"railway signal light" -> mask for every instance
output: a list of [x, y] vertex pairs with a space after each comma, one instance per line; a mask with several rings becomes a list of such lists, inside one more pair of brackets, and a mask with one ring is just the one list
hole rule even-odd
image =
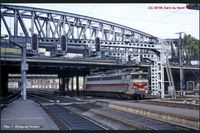
[[36, 51], [37, 49], [38, 51], [38, 39], [37, 41], [38, 37], [37, 34], [34, 33], [32, 36], [32, 41], [31, 39], [32, 46], [32, 50]]
[[67, 39], [65, 35], [62, 35], [61, 38], [61, 49], [64, 53], [67, 49]]
[[95, 39], [95, 46], [96, 52], [100, 52], [101, 47], [100, 44], [100, 39], [101, 38], [97, 37]]

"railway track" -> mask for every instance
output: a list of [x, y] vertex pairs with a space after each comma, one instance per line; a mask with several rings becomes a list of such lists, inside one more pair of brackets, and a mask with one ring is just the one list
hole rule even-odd
[[147, 118], [136, 115], [131, 114], [106, 108], [102, 108], [98, 110], [94, 110], [96, 113], [104, 115], [105, 117], [112, 118], [116, 120], [131, 126], [136, 127], [136, 129], [154, 130], [183, 130], [187, 129], [176, 125], [171, 124], [162, 122]]
[[[171, 101], [156, 101], [156, 99], [147, 99], [147, 98], [144, 100], [132, 100], [122, 99], [112, 98], [108, 98], [106, 99], [113, 101], [111, 100], [115, 101], [119, 101], [117, 100], [122, 101], [120, 100], [125, 101], [131, 103], [142, 103], [147, 104], [158, 105], [162, 106], [175, 107], [179, 108], [192, 109], [199, 110], [199, 104], [195, 105], [194, 104], [178, 103], [174, 103], [173, 101], [169, 102]], [[99, 99], [105, 99], [103, 98], [96, 98]]]
[[73, 112], [69, 110], [63, 106], [57, 104], [50, 99], [46, 99], [38, 96], [31, 95], [29, 94], [30, 97], [35, 101], [41, 105], [49, 115], [50, 115], [61, 130], [106, 130], [102, 126], [90, 120], [82, 115], [75, 112]]
[[89, 110], [95, 113], [104, 117], [118, 121], [124, 124], [132, 127], [139, 130], [175, 130], [188, 130], [187, 128], [171, 124], [155, 120], [143, 117], [136, 115], [131, 114], [120, 111], [118, 111], [111, 109], [103, 107], [98, 106], [100, 105], [89, 104], [85, 105], [81, 105], [73, 104], [74, 105], [69, 105], [77, 108], [78, 108], [82, 110]]
[[[181, 126], [176, 125], [169, 123], [164, 122], [148, 118], [142, 117], [138, 115], [136, 115], [121, 111], [119, 111], [105, 107], [106, 106], [97, 105], [93, 103], [79, 103], [75, 102], [72, 104], [67, 105], [69, 106], [62, 106], [62, 108], [64, 108], [71, 112], [72, 114], [78, 112], [80, 113], [77, 113], [81, 115], [80, 111], [81, 113], [89, 111], [104, 118], [109, 119], [116, 122], [116, 121], [133, 128], [139, 130], [188, 130], [188, 128]], [[64, 99], [61, 101], [70, 102], [71, 102], [71, 99], [68, 101], [68, 99], [60, 97], [60, 98], [57, 99]], [[51, 107], [54, 108], [56, 110], [60, 110], [60, 108], [56, 107]], [[81, 128], [80, 130], [82, 130]]]
[[48, 94], [49, 93], [42, 94], [44, 93], [40, 94], [42, 93], [35, 93], [32, 92], [28, 94], [36, 95], [40, 97], [43, 97], [47, 99], [50, 99], [55, 102], [59, 102], [62, 103], [66, 102], [69, 103], [77, 101], [76, 100], [68, 98], [64, 98], [56, 96], [50, 93]]
[[13, 92], [13, 93], [6, 97], [0, 100], [0, 111], [4, 109], [2, 108], [5, 108], [7, 105], [15, 100], [20, 97], [20, 93], [18, 92]]

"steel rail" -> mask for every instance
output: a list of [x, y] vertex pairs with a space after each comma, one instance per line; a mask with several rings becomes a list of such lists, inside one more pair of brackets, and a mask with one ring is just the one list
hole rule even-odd
[[[102, 126], [83, 116], [82, 115], [75, 112], [71, 113], [70, 112], [68, 109], [54, 102], [54, 105], [49, 105], [48, 107], [48, 104], [42, 104], [39, 102], [40, 105], [52, 116], [54, 117], [52, 118], [56, 120], [57, 121], [61, 121], [58, 123], [61, 123], [66, 126], [68, 130], [81, 130], [79, 129], [87, 130], [106, 130]], [[38, 99], [41, 100], [49, 102], [50, 99], [45, 97], [45, 98], [40, 96], [32, 95], [29, 96], [34, 97], [35, 97], [37, 102]], [[64, 120], [64, 119], [65, 118], [61, 119], [61, 112], [62, 112], [68, 115], [65, 115], [71, 118], [68, 118], [69, 121]], [[78, 127], [75, 127], [75, 124], [77, 123], [77, 119], [80, 123], [80, 121], [84, 122], [83, 125], [76, 125]], [[52, 99], [51, 100], [53, 103]], [[53, 100], [55, 100], [54, 98]], [[55, 111], [56, 109], [56, 113]], [[69, 120], [70, 119], [72, 120]], [[91, 126], [91, 129], [90, 128]]]
[[[69, 105], [83, 110], [89, 110], [94, 113], [97, 114], [98, 114], [106, 118], [112, 119], [120, 122], [124, 124], [140, 130], [161, 130], [165, 129], [165, 130], [169, 128], [170, 127], [174, 130], [188, 130], [188, 128], [181, 126], [170, 124], [171, 123], [161, 122], [156, 120], [143, 117], [127, 113], [119, 111], [116, 111], [111, 109], [101, 110], [95, 105], [90, 104], [86, 105], [82, 105], [72, 104], [74, 105]], [[147, 124], [149, 123], [145, 121], [149, 121], [154, 123], [152, 124]], [[129, 119], [130, 117], [134, 117], [134, 119]], [[155, 123], [159, 124], [158, 125], [156, 128]], [[127, 115], [128, 117], [125, 116]], [[124, 114], [124, 118], [123, 116]]]
[[16, 92], [8, 96], [7, 97], [0, 100], [0, 110], [3, 110], [6, 106], [8, 104], [12, 102], [18, 98], [20, 97], [20, 93], [18, 92]]

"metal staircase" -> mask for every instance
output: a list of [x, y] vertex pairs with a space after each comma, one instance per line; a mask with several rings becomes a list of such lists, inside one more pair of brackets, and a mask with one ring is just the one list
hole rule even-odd
[[164, 52], [164, 54], [166, 58], [166, 63], [165, 67], [166, 65], [166, 70], [169, 84], [169, 87], [170, 85], [173, 89], [173, 93], [172, 98], [175, 99], [176, 99], [176, 94], [174, 84], [173, 78], [170, 66], [168, 57], [166, 52]]

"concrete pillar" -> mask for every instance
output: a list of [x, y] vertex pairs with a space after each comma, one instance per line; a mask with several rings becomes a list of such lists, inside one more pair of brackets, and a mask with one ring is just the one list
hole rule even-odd
[[71, 91], [74, 96], [74, 92], [73, 81], [73, 77], [71, 77]]
[[65, 77], [63, 75], [62, 80], [62, 89], [65, 94]]
[[3, 97], [7, 95], [8, 93], [8, 72], [6, 70], [2, 70], [1, 73], [1, 81], [0, 85], [1, 83], [0, 93], [0, 97]]
[[67, 77], [66, 80], [67, 92], [68, 94], [69, 90], [69, 77]]
[[79, 76], [76, 76], [76, 95], [79, 96]]
[[65, 77], [63, 76], [59, 78], [59, 90], [62, 95], [64, 94], [65, 90]]
[[85, 81], [86, 83], [86, 78], [85, 77], [87, 76], [83, 76], [83, 91], [87, 90], [86, 89], [86, 86]]

